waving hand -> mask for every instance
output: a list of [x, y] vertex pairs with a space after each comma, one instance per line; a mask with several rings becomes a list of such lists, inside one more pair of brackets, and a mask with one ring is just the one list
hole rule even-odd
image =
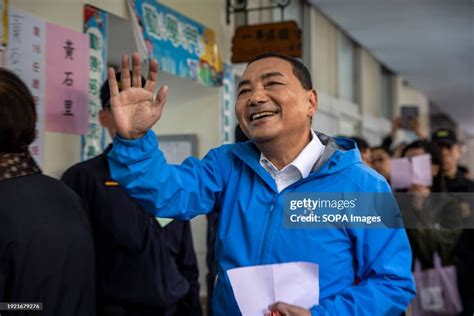
[[160, 118], [164, 106], [166, 101], [167, 89], [167, 85], [163, 85], [160, 89], [154, 101], [153, 97], [157, 82], [158, 64], [156, 60], [151, 61], [149, 67], [148, 76], [144, 87], [140, 86], [142, 82], [141, 77], [142, 67], [139, 53], [132, 53], [132, 78], [130, 78], [129, 60], [127, 55], [122, 56], [121, 69], [121, 78], [122, 86], [120, 92], [117, 82], [114, 69], [109, 68], [107, 73], [111, 98], [110, 103], [112, 112], [117, 129], [120, 136], [126, 139], [134, 139], [142, 137]]

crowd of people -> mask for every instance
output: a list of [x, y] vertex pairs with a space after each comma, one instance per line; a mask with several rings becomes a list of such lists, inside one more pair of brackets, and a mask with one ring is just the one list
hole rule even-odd
[[[308, 69], [297, 59], [269, 52], [250, 61], [237, 88], [236, 113], [239, 123], [235, 144], [222, 146], [212, 150], [201, 160], [189, 158], [181, 165], [168, 165], [159, 148], [156, 136], [150, 129], [160, 118], [166, 99], [166, 87], [162, 87], [153, 99], [157, 83], [157, 62], [151, 60], [147, 79], [143, 78], [139, 54], [132, 54], [132, 68], [127, 55], [123, 57], [120, 74], [109, 69], [108, 80], [101, 89], [100, 121], [115, 141], [101, 155], [71, 167], [63, 175], [60, 181], [43, 175], [27, 150], [34, 138], [36, 115], [33, 98], [21, 80], [9, 70], [0, 69], [0, 302], [42, 302], [44, 315], [101, 315], [105, 316], [164, 315], [201, 315], [197, 263], [188, 219], [204, 213], [208, 216], [208, 290], [212, 295], [208, 308], [209, 315], [241, 315], [226, 271], [236, 267], [297, 261], [319, 263], [319, 302], [306, 308], [279, 301], [266, 307], [265, 314], [297, 316], [318, 315], [402, 315], [416, 295], [412, 272], [419, 261], [422, 271], [436, 267], [433, 256], [438, 255], [442, 266], [455, 266], [458, 280], [456, 290], [462, 302], [456, 312], [473, 315], [473, 230], [462, 229], [462, 223], [449, 213], [459, 209], [457, 202], [447, 198], [442, 205], [425, 198], [421, 203], [408, 205], [416, 213], [437, 212], [438, 217], [420, 227], [401, 229], [313, 229], [282, 229], [284, 197], [287, 192], [390, 192], [394, 173], [391, 159], [405, 157], [409, 159], [428, 154], [431, 159], [431, 185], [416, 183], [400, 191], [407, 193], [473, 192], [474, 188], [467, 169], [459, 165], [460, 146], [454, 133], [446, 128], [435, 131], [429, 141], [416, 119], [409, 127], [418, 136], [415, 141], [404, 143], [395, 139], [401, 123], [395, 118], [391, 133], [380, 146], [371, 148], [362, 138], [331, 137], [311, 129], [311, 120], [317, 109], [317, 97]], [[6, 310], [5, 315], [18, 315]]]
[[[474, 310], [474, 276], [473, 271], [468, 267], [474, 267], [474, 240], [472, 229], [462, 229], [467, 219], [472, 217], [472, 200], [468, 194], [474, 192], [474, 185], [468, 168], [460, 164], [461, 152], [461, 145], [458, 140], [455, 132], [450, 129], [442, 128], [435, 130], [429, 140], [426, 132], [422, 129], [418, 118], [413, 118], [408, 126], [409, 130], [417, 138], [409, 142], [404, 141], [400, 134], [400, 118], [395, 118], [392, 122], [391, 133], [385, 137], [379, 146], [370, 147], [367, 141], [359, 137], [351, 137], [357, 144], [364, 162], [383, 176], [390, 185], [394, 177], [401, 171], [392, 166], [394, 160], [401, 158], [413, 159], [415, 157], [428, 154], [430, 158], [429, 173], [432, 178], [431, 184], [413, 182], [404, 189], [396, 187], [392, 188], [394, 192], [400, 193], [399, 206], [402, 214], [407, 215], [404, 219], [413, 255], [413, 266], [414, 270], [418, 260], [422, 271], [434, 269], [435, 261], [434, 256], [439, 256], [442, 267], [455, 267], [455, 280], [449, 280], [455, 285], [443, 290], [451, 291], [455, 298], [459, 296], [463, 306], [462, 315], [471, 315]], [[408, 216], [416, 216], [424, 222], [420, 225], [415, 225]], [[462, 203], [462, 193], [466, 195], [470, 203]], [[414, 198], [419, 200], [420, 196], [424, 196], [418, 204], [412, 202]], [[415, 314], [420, 315], [433, 315], [429, 313], [422, 314], [419, 309]], [[409, 201], [403, 197], [403, 193], [409, 193]], [[419, 284], [418, 293], [422, 290]]]

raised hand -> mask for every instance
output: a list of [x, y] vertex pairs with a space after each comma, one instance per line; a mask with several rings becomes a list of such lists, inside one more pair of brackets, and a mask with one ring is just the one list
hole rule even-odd
[[160, 88], [155, 100], [153, 100], [153, 96], [157, 83], [158, 64], [156, 60], [151, 61], [149, 67], [148, 76], [144, 87], [140, 86], [142, 82], [141, 77], [142, 67], [139, 53], [132, 53], [132, 79], [130, 76], [129, 59], [127, 54], [122, 57], [121, 68], [121, 91], [119, 91], [114, 69], [109, 68], [107, 73], [111, 98], [110, 99], [111, 110], [117, 130], [120, 136], [126, 139], [134, 139], [142, 137], [160, 118], [166, 100], [167, 90], [166, 84]]

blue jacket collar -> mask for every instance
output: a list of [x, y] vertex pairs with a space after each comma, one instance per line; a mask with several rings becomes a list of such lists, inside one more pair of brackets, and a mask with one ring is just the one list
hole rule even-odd
[[[353, 140], [342, 138], [332, 138], [322, 133], [316, 132], [317, 136], [326, 147], [322, 154], [313, 167], [311, 173], [308, 178], [335, 173], [353, 164], [362, 163], [360, 154]], [[278, 192], [275, 182], [271, 176], [259, 163], [260, 153], [259, 149], [254, 145], [252, 141], [246, 141], [248, 142], [238, 143], [231, 146], [231, 152], [239, 159], [255, 172], [274, 192]]]

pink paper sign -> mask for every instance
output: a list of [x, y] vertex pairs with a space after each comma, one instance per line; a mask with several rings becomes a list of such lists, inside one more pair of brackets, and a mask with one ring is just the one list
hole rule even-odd
[[88, 91], [89, 67], [88, 52], [89, 44], [87, 35], [64, 28], [55, 24], [47, 23], [46, 50], [46, 128], [48, 131], [78, 134], [83, 134], [87, 132], [88, 126], [88, 112], [89, 96]]

